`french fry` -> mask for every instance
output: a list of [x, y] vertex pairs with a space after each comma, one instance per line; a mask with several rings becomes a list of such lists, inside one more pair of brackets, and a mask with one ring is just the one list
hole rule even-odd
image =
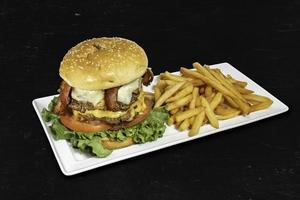
[[244, 88], [245, 87], [246, 87], [248, 83], [246, 82], [240, 81], [233, 78], [232, 77], [231, 75], [227, 75], [227, 79], [232, 83], [235, 85], [237, 85]]
[[175, 81], [180, 82], [184, 81], [184, 82], [188, 80], [193, 80], [190, 78], [188, 78], [172, 74], [166, 71], [164, 76], [166, 77], [164, 78]]
[[159, 87], [155, 86], [154, 91], [154, 97], [155, 101], [157, 101], [161, 95], [161, 91], [160, 91]]
[[155, 108], [161, 106], [166, 100], [167, 99], [170, 97], [182, 87], [180, 86], [182, 86], [186, 83], [184, 82], [179, 82], [179, 83], [173, 86], [168, 90], [165, 91], [159, 98], [156, 102], [154, 106]]
[[222, 120], [229, 119], [235, 117], [239, 115], [241, 111], [237, 110], [236, 111], [226, 115], [216, 115], [216, 117], [218, 120]]
[[212, 109], [211, 109], [210, 105], [206, 99], [204, 98], [206, 97], [203, 97], [201, 98], [202, 102], [203, 107], [204, 105], [205, 113], [211, 125], [215, 128], [219, 128], [219, 124], [217, 119]]
[[224, 97], [229, 105], [235, 108], [239, 108], [239, 105], [234, 102], [231, 97], [225, 95]]
[[192, 98], [192, 94], [188, 95], [184, 97], [173, 102], [167, 104], [166, 108], [167, 110], [171, 110], [176, 108], [184, 106], [188, 104], [190, 103], [188, 102], [190, 102]]
[[178, 83], [178, 81], [170, 80], [163, 80], [165, 81], [167, 85], [176, 85], [174, 84]]
[[199, 92], [199, 88], [198, 87], [194, 87], [192, 93], [192, 99], [189, 105], [189, 106], [190, 109], [194, 109], [196, 106], [196, 100], [198, 96]]
[[193, 84], [188, 81], [186, 81], [184, 85], [181, 87], [184, 88], [188, 87]]
[[193, 123], [190, 132], [189, 130], [189, 135], [190, 137], [195, 135], [199, 133], [199, 130], [203, 123], [205, 116], [205, 111], [201, 111], [196, 117]]
[[214, 70], [207, 68], [207, 71], [213, 75], [211, 76], [213, 76], [222, 84], [238, 98], [242, 101], [246, 103], [247, 102], [245, 98], [241, 95], [231, 83], [231, 82], [226, 79], [220, 70]]
[[175, 128], [178, 129], [179, 129], [179, 125], [180, 126], [182, 122], [178, 122], [174, 121]]
[[154, 95], [156, 102], [154, 107], [158, 107], [164, 105], [171, 115], [167, 121], [168, 126], [174, 124], [176, 128], [181, 131], [190, 129], [189, 136], [196, 135], [202, 125], [208, 123], [215, 128], [219, 127], [219, 120], [223, 120], [232, 118], [242, 114], [244, 115], [255, 111], [268, 108], [273, 102], [267, 97], [256, 95], [253, 91], [246, 88], [247, 82], [240, 81], [235, 79], [229, 75], [224, 75], [220, 69], [213, 69], [206, 65], [202, 66], [196, 62], [193, 65], [194, 69], [180, 68], [181, 75], [175, 75], [168, 72], [161, 73], [160, 79], [154, 89]]
[[222, 97], [220, 103], [220, 104], [224, 104], [225, 100], [224, 95], [222, 93]]
[[243, 95], [243, 97], [247, 100], [252, 100], [260, 102], [272, 101], [267, 97], [263, 96], [254, 94], [249, 94], [247, 95]]
[[175, 85], [167, 85], [164, 90], [164, 92], [169, 90]]
[[186, 119], [179, 125], [179, 130], [182, 131], [186, 130], [187, 128], [188, 130], [189, 125], [190, 127], [189, 121], [190, 120]]
[[193, 84], [194, 87], [199, 86], [201, 86], [205, 84], [202, 80], [198, 79], [193, 79], [190, 81], [189, 82]]
[[195, 106], [198, 107], [202, 105], [201, 100], [201, 96], [198, 95], [198, 96], [196, 100]]
[[189, 118], [189, 122], [190, 126], [194, 123], [195, 117], [194, 115], [193, 117]]
[[166, 78], [165, 73], [160, 73], [159, 77], [160, 79], [161, 80], [165, 80]]
[[255, 105], [251, 106], [251, 112], [253, 112], [265, 109], [271, 106], [273, 102], [272, 100], [267, 100], [269, 101], [265, 101]]
[[179, 110], [179, 108], [176, 108], [174, 109], [169, 112], [173, 115], [175, 115]]
[[[180, 74], [181, 73], [183, 77], [194, 78], [196, 78], [189, 73], [186, 73], [186, 71], [182, 71], [181, 69], [183, 68], [188, 69], [185, 67], [181, 67], [180, 70]], [[193, 70], [192, 68], [191, 70]]]
[[167, 103], [175, 101], [183, 97], [187, 96], [187, 95], [192, 93], [193, 89], [193, 85], [191, 84], [189, 84], [185, 89], [184, 86], [182, 90], [181, 90], [176, 94], [174, 95], [176, 96], [171, 97], [166, 100]]
[[213, 91], [212, 92], [212, 87], [210, 86], [206, 86], [205, 90], [204, 95], [207, 97], [211, 96]]
[[249, 114], [250, 112], [250, 105], [247, 101], [247, 103], [242, 102], [240, 99], [234, 99], [235, 103], [239, 106], [240, 110], [244, 113], [242, 114]]
[[[250, 112], [250, 108], [249, 104], [245, 103], [229, 90], [220, 83], [221, 82], [216, 81], [216, 78], [208, 78], [199, 73], [191, 71], [187, 72], [186, 68], [181, 70], [186, 71], [186, 73], [189, 73], [199, 78], [216, 89], [217, 90], [225, 95], [226, 95], [232, 98], [232, 99], [240, 108], [244, 114], [248, 114]], [[201, 67], [196, 63], [195, 65], [195, 62], [193, 66], [202, 73], [210, 77], [213, 77], [205, 68]]]
[[215, 112], [217, 115], [222, 115], [226, 116], [227, 115], [232, 115], [230, 114], [235, 113], [240, 110], [238, 110], [234, 108], [226, 106], [222, 106], [220, 105], [216, 107]]
[[254, 100], [248, 100], [248, 102], [252, 105], [250, 106], [256, 105], [262, 103]]
[[232, 84], [237, 85], [244, 88], [249, 84], [246, 82], [240, 81], [236, 81]]
[[188, 73], [196, 78], [198, 78], [205, 82], [207, 84], [211, 86], [217, 90], [218, 91], [224, 94], [225, 95], [229, 96], [233, 98], [236, 98], [236, 96], [234, 95], [226, 88], [220, 83], [212, 79], [208, 78], [201, 74], [194, 71], [189, 70], [185, 68], [180, 69], [183, 71], [185, 71], [185, 73]]
[[207, 101], [210, 103], [214, 97], [216, 93], [214, 92], [208, 97], [206, 97]]
[[207, 69], [203, 67], [200, 63], [196, 62], [192, 64], [195, 69], [200, 73], [206, 77], [207, 77], [212, 80], [217, 81], [207, 70]]
[[210, 103], [210, 106], [212, 110], [213, 110], [220, 104], [223, 97], [222, 93], [218, 92], [214, 97]]
[[167, 125], [171, 126], [172, 125], [174, 124], [174, 116], [170, 116], [167, 121]]
[[158, 87], [161, 92], [165, 90], [165, 88], [169, 85], [167, 85], [165, 80], [161, 80], [161, 78], [156, 85], [155, 87]]
[[189, 109], [181, 112], [175, 115], [175, 117], [174, 117], [176, 122], [179, 122], [192, 117], [200, 113], [203, 109], [202, 107], [200, 107], [193, 109]]
[[234, 85], [237, 91], [241, 94], [250, 94], [254, 93], [254, 91], [247, 89], [238, 85]]
[[239, 107], [242, 110], [243, 114], [248, 114], [250, 111], [250, 106], [246, 99], [238, 92], [235, 88], [224, 76], [221, 71], [217, 69], [218, 70], [212, 70], [208, 68], [206, 68], [209, 73], [210, 73], [222, 84], [233, 94], [232, 99]]

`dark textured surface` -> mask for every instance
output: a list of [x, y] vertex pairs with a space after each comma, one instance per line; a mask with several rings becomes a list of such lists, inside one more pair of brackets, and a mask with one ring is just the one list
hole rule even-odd
[[[86, 1], [74, 2], [34, 1], [26, 3], [3, 0], [0, 3], [0, 37], [1, 99], [0, 180], [0, 199], [62, 199], [66, 198], [81, 199], [184, 199], [192, 198], [201, 199], [300, 199], [300, 174], [299, 100], [300, 80], [299, 64], [300, 42], [300, 1], [253, 1], [249, 2], [207, 1], [157, 3], [142, 1], [133, 2], [113, 1]], [[175, 71], [180, 66], [190, 65], [194, 61], [210, 64], [222, 62], [229, 62], [288, 105], [291, 109], [288, 113], [202, 139], [179, 145], [70, 177], [66, 177], [61, 173], [46, 137], [31, 105], [31, 99], [56, 93], [60, 79], [57, 73], [60, 61], [68, 49], [82, 40], [98, 36], [121, 36], [134, 40], [143, 46], [149, 57], [150, 64], [156, 74], [165, 70]]]

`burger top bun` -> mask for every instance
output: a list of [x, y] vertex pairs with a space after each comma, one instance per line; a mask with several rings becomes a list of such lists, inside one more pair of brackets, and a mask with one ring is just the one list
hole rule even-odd
[[62, 79], [64, 79], [70, 86], [81, 89], [88, 90], [102, 90], [124, 85], [142, 76], [145, 72], [148, 66], [148, 59], [143, 49], [134, 42], [123, 38], [113, 37], [103, 37], [99, 38], [95, 38], [83, 41], [70, 49], [64, 57], [60, 65], [59, 73]]

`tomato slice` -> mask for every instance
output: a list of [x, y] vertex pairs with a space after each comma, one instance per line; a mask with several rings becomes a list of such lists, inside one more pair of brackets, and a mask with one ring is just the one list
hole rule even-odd
[[104, 130], [110, 129], [111, 127], [110, 125], [105, 123], [97, 124], [97, 125], [84, 122], [81, 122], [77, 120], [73, 117], [69, 115], [63, 115], [59, 117], [62, 124], [68, 128], [75, 131], [80, 132], [84, 132], [88, 133], [101, 131]]

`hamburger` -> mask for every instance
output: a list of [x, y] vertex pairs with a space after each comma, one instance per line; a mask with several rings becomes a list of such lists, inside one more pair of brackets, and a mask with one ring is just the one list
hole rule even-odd
[[[135, 143], [142, 143], [149, 140], [142, 139], [138, 134], [144, 134], [137, 128], [139, 124], [148, 123], [147, 119], [152, 111], [153, 103], [152, 95], [143, 91], [143, 85], [149, 85], [153, 79], [153, 74], [150, 68], [148, 68], [148, 60], [144, 49], [134, 42], [123, 38], [115, 37], [103, 37], [86, 40], [76, 45], [68, 51], [61, 62], [59, 70], [59, 74], [62, 79], [59, 90], [60, 94], [52, 103], [49, 112], [57, 116], [53, 123], [51, 128], [55, 135], [60, 139], [68, 139], [74, 146], [85, 150], [90, 149], [94, 150], [92, 145], [80, 147], [82, 138], [88, 138], [91, 142], [95, 143], [95, 136], [97, 139], [97, 148], [101, 147], [104, 150], [111, 150], [128, 146]], [[158, 138], [155, 135], [150, 141]], [[154, 134], [156, 130], [151, 130]], [[103, 153], [99, 157], [104, 157]]]

